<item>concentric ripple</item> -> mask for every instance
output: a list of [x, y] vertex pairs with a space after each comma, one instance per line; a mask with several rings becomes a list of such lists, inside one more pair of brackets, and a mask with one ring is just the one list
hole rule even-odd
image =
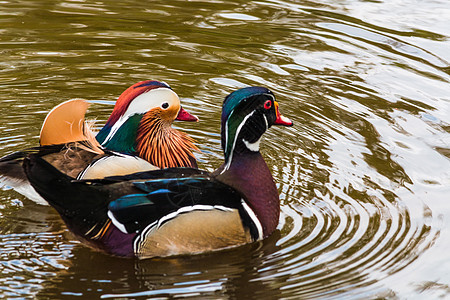
[[[340, 295], [352, 286], [350, 294], [358, 294], [359, 289], [365, 292], [364, 287], [371, 286], [375, 283], [402, 269], [416, 259], [421, 252], [430, 247], [437, 233], [430, 233], [430, 227], [423, 223], [414, 222], [407, 209], [389, 201], [381, 194], [371, 196], [365, 204], [348, 196], [344, 197], [331, 197], [318, 192], [316, 196], [307, 203], [302, 202], [300, 209], [293, 207], [283, 209], [286, 219], [291, 219], [295, 225], [300, 215], [302, 222], [286, 235], [287, 239], [278, 241], [283, 247], [283, 266], [277, 271], [277, 276], [288, 276], [287, 284], [281, 288], [288, 294], [297, 290], [295, 294], [304, 297], [322, 297], [328, 295]], [[359, 193], [353, 189], [350, 193]], [[285, 224], [284, 229], [289, 225]]]

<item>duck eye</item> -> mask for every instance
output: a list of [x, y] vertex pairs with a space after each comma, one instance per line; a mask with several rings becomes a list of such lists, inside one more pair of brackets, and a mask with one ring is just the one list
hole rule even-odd
[[272, 104], [271, 100], [267, 100], [264, 104], [264, 108], [267, 110], [271, 108]]
[[163, 102], [165, 103], [162, 103], [161, 107], [164, 109], [166, 109], [170, 106], [169, 105], [167, 102]]

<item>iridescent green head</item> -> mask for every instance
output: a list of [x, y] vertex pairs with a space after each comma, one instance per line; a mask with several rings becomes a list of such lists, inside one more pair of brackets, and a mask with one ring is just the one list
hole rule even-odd
[[247, 87], [238, 90], [232, 93], [225, 98], [222, 109], [221, 128], [221, 140], [227, 166], [231, 164], [233, 153], [239, 153], [247, 151], [255, 152], [259, 151], [259, 144], [261, 137], [265, 131], [273, 125], [293, 126], [292, 121], [280, 114], [278, 108], [278, 104], [273, 93], [269, 89], [262, 87]]

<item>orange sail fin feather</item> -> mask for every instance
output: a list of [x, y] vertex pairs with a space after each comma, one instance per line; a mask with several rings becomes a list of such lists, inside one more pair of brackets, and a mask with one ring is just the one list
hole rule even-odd
[[100, 145], [95, 138], [94, 134], [91, 129], [93, 125], [85, 121], [85, 115], [89, 104], [86, 100], [70, 100], [62, 103], [50, 111], [44, 121], [40, 134], [40, 146], [64, 144], [75, 142], [85, 141], [87, 145], [86, 150], [99, 154], [103, 154], [104, 153]]

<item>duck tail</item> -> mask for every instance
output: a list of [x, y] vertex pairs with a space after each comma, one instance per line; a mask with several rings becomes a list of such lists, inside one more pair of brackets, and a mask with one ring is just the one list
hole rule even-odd
[[40, 134], [40, 146], [63, 144], [84, 141], [86, 142], [86, 150], [99, 154], [103, 154], [104, 153], [92, 130], [93, 122], [89, 122], [85, 121], [85, 115], [89, 104], [86, 100], [75, 99], [73, 100], [69, 100], [58, 105], [49, 112], [44, 120]]
[[4, 177], [12, 178], [10, 180], [22, 181], [26, 181], [27, 179], [22, 167], [22, 163], [24, 158], [28, 153], [21, 151], [20, 152], [16, 152], [6, 156], [0, 158], [0, 180]]
[[84, 236], [94, 227], [101, 226], [105, 223], [107, 216], [107, 202], [109, 198], [108, 192], [94, 185], [90, 185], [83, 182], [74, 182], [73, 178], [63, 174], [43, 159], [37, 155], [31, 154], [24, 159], [23, 165], [25, 173], [30, 183], [33, 187], [51, 206], [55, 208], [70, 229], [80, 236]]
[[36, 192], [29, 183], [23, 168], [22, 166], [23, 160], [29, 153], [35, 149], [28, 149], [30, 150], [16, 152], [5, 156], [0, 159], [0, 188], [4, 190], [8, 190], [13, 189], [17, 192], [23, 195], [39, 204], [45, 204], [44, 198], [43, 200]]

